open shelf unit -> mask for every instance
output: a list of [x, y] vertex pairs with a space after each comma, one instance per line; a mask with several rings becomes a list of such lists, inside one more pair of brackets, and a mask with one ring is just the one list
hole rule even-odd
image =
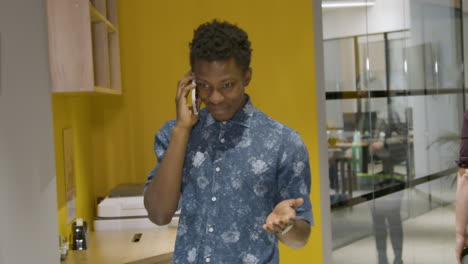
[[117, 0], [77, 0], [73, 1], [67, 0], [47, 0], [49, 39], [49, 47], [50, 67], [52, 83], [52, 93], [92, 93], [120, 95], [121, 91], [120, 55], [117, 14]]

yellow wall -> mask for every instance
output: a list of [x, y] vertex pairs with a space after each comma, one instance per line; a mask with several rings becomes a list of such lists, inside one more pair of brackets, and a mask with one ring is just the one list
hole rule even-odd
[[[144, 182], [144, 176], [156, 165], [153, 150], [153, 136], [166, 120], [175, 118], [174, 100], [177, 80], [189, 69], [188, 58], [188, 44], [191, 39], [194, 28], [201, 23], [216, 18], [236, 23], [249, 33], [254, 50], [252, 59], [253, 79], [247, 90], [256, 106], [275, 119], [295, 128], [303, 137], [310, 151], [313, 176], [312, 193], [311, 197], [314, 205], [315, 223], [309, 245], [304, 249], [296, 252], [282, 247], [281, 256], [282, 263], [322, 263], [321, 250], [318, 151], [315, 105], [315, 99], [312, 0], [282, 1], [278, 0], [260, 1], [245, 0], [231, 1], [205, 0], [166, 1], [140, 0], [138, 1], [119, 1], [119, 13], [124, 93], [120, 108], [115, 107], [112, 114], [118, 114], [108, 130], [103, 130], [102, 140], [121, 145], [115, 149], [127, 152], [127, 156], [119, 153], [113, 164], [117, 166], [110, 175], [104, 168], [97, 168], [103, 178], [115, 177]], [[110, 187], [103, 184], [96, 184], [97, 191], [102, 195]], [[105, 138], [104, 131], [112, 134]], [[115, 134], [115, 130], [123, 129]]]
[[59, 232], [62, 236], [69, 237], [71, 231], [71, 227], [67, 222], [68, 215], [66, 203], [63, 146], [63, 129], [72, 127], [73, 133], [74, 161], [76, 184], [76, 215], [82, 218], [89, 223], [92, 223], [94, 212], [94, 193], [92, 181], [91, 130], [91, 99], [86, 96], [73, 96], [53, 95], [52, 100], [54, 128], [55, 157], [57, 181], [58, 219], [59, 227]]
[[[215, 18], [236, 23], [248, 32], [254, 49], [252, 59], [253, 79], [246, 91], [251, 95], [254, 105], [275, 119], [292, 127], [301, 134], [309, 149], [312, 169], [312, 199], [315, 223], [309, 243], [303, 250], [294, 251], [281, 246], [281, 263], [322, 263], [322, 256], [319, 189], [319, 167], [315, 105], [315, 97], [312, 2], [308, 0], [285, 1], [275, 0], [241, 0], [235, 1], [201, 0], [160, 1], [148, 0], [129, 1], [119, 0], [119, 23], [123, 92], [123, 96], [99, 96], [86, 99], [80, 98], [70, 106], [67, 99], [54, 97], [54, 116], [56, 135], [56, 154], [60, 156], [59, 130], [73, 122], [79, 133], [74, 135], [80, 137], [76, 142], [84, 145], [79, 153], [77, 170], [81, 170], [77, 177], [81, 181], [77, 204], [90, 205], [91, 211], [80, 209], [84, 215], [94, 214], [94, 201], [97, 196], [105, 196], [116, 184], [125, 183], [145, 182], [147, 173], [156, 165], [153, 150], [153, 136], [165, 121], [175, 117], [174, 103], [176, 82], [189, 69], [188, 56], [188, 44], [197, 25]], [[60, 227], [65, 226], [66, 215], [61, 208], [59, 214]], [[60, 159], [57, 158], [57, 173], [60, 177]], [[60, 189], [61, 179], [57, 177], [58, 184]]]

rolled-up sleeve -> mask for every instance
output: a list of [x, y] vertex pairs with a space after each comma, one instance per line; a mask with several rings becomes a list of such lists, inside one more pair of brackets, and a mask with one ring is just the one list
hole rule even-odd
[[293, 131], [287, 133], [283, 133], [283, 137], [281, 149], [279, 154], [280, 158], [278, 173], [279, 188], [277, 201], [278, 203], [284, 200], [291, 199], [304, 198], [304, 204], [296, 208], [296, 220], [306, 220], [311, 226], [314, 224], [313, 220], [312, 207], [310, 199], [311, 180], [311, 176], [308, 151], [300, 135]]
[[148, 173], [147, 177], [147, 181], [145, 184], [145, 192], [147, 187], [153, 178], [157, 171], [159, 167], [159, 166], [163, 159], [169, 144], [171, 132], [173, 127], [174, 127], [175, 122], [176, 121], [173, 120], [166, 122], [162, 128], [157, 132], [154, 138], [154, 151], [157, 158], [157, 163], [155, 167]]

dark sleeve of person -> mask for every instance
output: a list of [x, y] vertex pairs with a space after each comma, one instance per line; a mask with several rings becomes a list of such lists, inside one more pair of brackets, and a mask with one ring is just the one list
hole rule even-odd
[[464, 114], [463, 125], [461, 133], [461, 142], [459, 156], [459, 160], [458, 158], [457, 165], [461, 168], [468, 168], [468, 112], [467, 110]]

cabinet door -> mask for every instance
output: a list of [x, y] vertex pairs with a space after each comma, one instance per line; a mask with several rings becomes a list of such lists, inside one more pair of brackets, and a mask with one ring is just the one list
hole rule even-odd
[[89, 0], [47, 0], [48, 23], [50, 72], [51, 72], [52, 92], [79, 92], [94, 91], [93, 61], [92, 54], [92, 47]]

